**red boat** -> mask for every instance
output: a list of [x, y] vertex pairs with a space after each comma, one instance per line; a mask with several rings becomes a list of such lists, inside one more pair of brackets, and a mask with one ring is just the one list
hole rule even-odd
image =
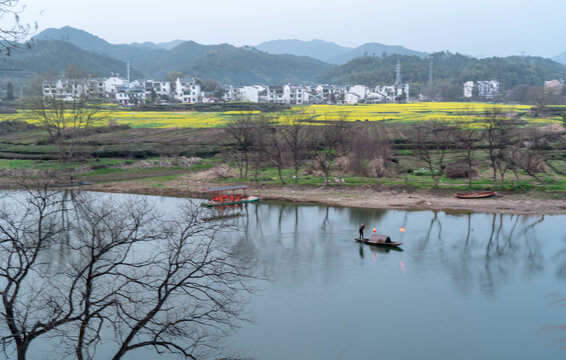
[[496, 195], [496, 191], [477, 191], [477, 192], [457, 193], [454, 196], [458, 198], [465, 199], [469, 199], [486, 198], [491, 197]]
[[209, 201], [202, 203], [202, 206], [213, 207], [220, 206], [233, 205], [237, 205], [245, 203], [254, 202], [258, 201], [259, 197], [249, 196], [244, 193], [248, 187], [245, 185], [238, 185], [236, 186], [230, 186], [215, 188], [206, 188], [201, 190], [208, 193], [209, 197]]

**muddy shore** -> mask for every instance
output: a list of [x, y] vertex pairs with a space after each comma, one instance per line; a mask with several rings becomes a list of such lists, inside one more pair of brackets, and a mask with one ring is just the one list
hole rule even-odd
[[[566, 214], [566, 199], [559, 195], [549, 196], [543, 193], [499, 193], [495, 197], [483, 199], [460, 199], [453, 197], [454, 193], [450, 191], [433, 191], [429, 190], [413, 191], [380, 190], [367, 186], [353, 187], [336, 185], [315, 187], [286, 185], [285, 187], [248, 184], [248, 194], [258, 196], [263, 201], [292, 202], [307, 204], [321, 204], [352, 207], [409, 210], [432, 210], [456, 212], [474, 212], [516, 214]], [[157, 185], [138, 181], [122, 181], [88, 185], [80, 187], [86, 190], [110, 192], [182, 197], [203, 197], [202, 188], [209, 186], [218, 186], [199, 179], [193, 179], [189, 176], [182, 176], [174, 180], [164, 182]]]

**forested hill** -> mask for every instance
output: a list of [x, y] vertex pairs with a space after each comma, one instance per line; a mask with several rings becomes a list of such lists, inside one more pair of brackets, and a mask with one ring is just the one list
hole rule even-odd
[[[549, 59], [538, 57], [525, 57], [515, 56], [501, 58], [497, 57], [478, 59], [458, 54], [439, 52], [431, 55], [433, 62], [433, 81], [446, 83], [461, 84], [467, 81], [490, 80], [496, 80], [500, 82], [502, 89], [510, 89], [520, 84], [541, 85], [547, 80], [566, 78], [566, 66]], [[410, 84], [413, 88], [420, 89], [428, 83], [430, 58], [423, 58], [416, 56], [391, 55], [386, 57], [374, 56], [365, 56], [354, 59], [347, 63], [332, 69], [317, 78], [319, 82], [338, 84], [360, 84], [372, 86], [380, 84], [393, 84], [395, 80], [395, 66], [399, 60], [401, 67], [401, 73], [402, 81]]]
[[237, 85], [256, 84], [271, 84], [294, 83], [314, 81], [316, 77], [330, 69], [332, 65], [307, 57], [302, 57], [291, 55], [271, 55], [252, 48], [239, 48], [229, 45], [222, 45], [217, 49], [200, 57], [189, 67], [182, 69], [183, 73], [194, 75], [203, 79], [212, 79], [222, 83]]
[[[81, 49], [70, 43], [65, 41], [35, 41], [31, 48], [14, 51], [11, 56], [2, 58], [3, 68], [18, 70], [27, 72], [27, 73], [59, 75], [72, 64], [94, 77], [101, 76], [107, 77], [118, 73], [125, 77], [127, 67], [126, 63], [109, 57]], [[130, 74], [132, 78], [142, 78], [143, 74], [134, 68], [130, 68]]]
[[[58, 29], [48, 29], [39, 34], [35, 38], [37, 44], [41, 47], [45, 57], [42, 61], [58, 70], [62, 68], [57, 64], [81, 57], [88, 52], [99, 54], [91, 58], [100, 60], [95, 68], [91, 61], [76, 61], [75, 65], [88, 72], [95, 72], [102, 75], [112, 72], [126, 75], [126, 61], [130, 62], [131, 78], [148, 78], [158, 80], [167, 80], [169, 72], [177, 72], [187, 76], [196, 76], [204, 80], [212, 80], [233, 85], [254, 84], [276, 84], [288, 82], [304, 82], [313, 81], [315, 77], [329, 70], [333, 65], [305, 56], [283, 55], [273, 55], [248, 47], [239, 48], [228, 44], [214, 45], [205, 45], [190, 41], [182, 42], [170, 49], [136, 45], [115, 45], [87, 32], [69, 27]], [[30, 71], [46, 67], [42, 64], [26, 63], [25, 70]], [[56, 52], [63, 43], [70, 47], [64, 52]], [[54, 51], [46, 52], [48, 46], [54, 46]], [[112, 63], [107, 60], [111, 58], [118, 59]], [[115, 64], [122, 64], [120, 69]], [[41, 39], [56, 39], [58, 41]]]

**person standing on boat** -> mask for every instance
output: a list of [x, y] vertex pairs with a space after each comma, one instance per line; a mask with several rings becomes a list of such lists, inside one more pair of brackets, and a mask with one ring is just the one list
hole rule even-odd
[[362, 239], [364, 239], [363, 231], [365, 227], [363, 223], [362, 223], [359, 229], [359, 233], [360, 239], [364, 240]]

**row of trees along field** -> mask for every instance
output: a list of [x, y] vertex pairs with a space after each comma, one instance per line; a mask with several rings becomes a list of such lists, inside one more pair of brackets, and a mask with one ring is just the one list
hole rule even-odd
[[[268, 115], [243, 115], [233, 120], [225, 129], [225, 151], [238, 168], [240, 178], [258, 180], [258, 170], [270, 164], [277, 169], [282, 185], [291, 180], [284, 178], [282, 170], [289, 167], [294, 168], [294, 182], [298, 182], [302, 168], [307, 172], [321, 171], [329, 183], [333, 170], [368, 177], [385, 177], [412, 171], [411, 167], [399, 166], [400, 158], [399, 153], [410, 153], [411, 163], [425, 168], [432, 178], [436, 188], [442, 176], [467, 179], [470, 188], [480, 165], [479, 159], [491, 167], [493, 188], [503, 188], [506, 174], [511, 174], [516, 178], [517, 186], [521, 188], [520, 174], [529, 176], [545, 187], [545, 180], [539, 175], [546, 171], [546, 161], [566, 146], [559, 133], [554, 133], [539, 127], [525, 127], [525, 122], [511, 118], [498, 107], [493, 107], [480, 114], [463, 115], [461, 121], [453, 124], [432, 120], [409, 126], [381, 122], [373, 123], [348, 121], [347, 114], [341, 114], [338, 119], [322, 119], [323, 125], [312, 125], [310, 116], [305, 113], [292, 111]], [[391, 135], [401, 130], [404, 134], [402, 139]]]

